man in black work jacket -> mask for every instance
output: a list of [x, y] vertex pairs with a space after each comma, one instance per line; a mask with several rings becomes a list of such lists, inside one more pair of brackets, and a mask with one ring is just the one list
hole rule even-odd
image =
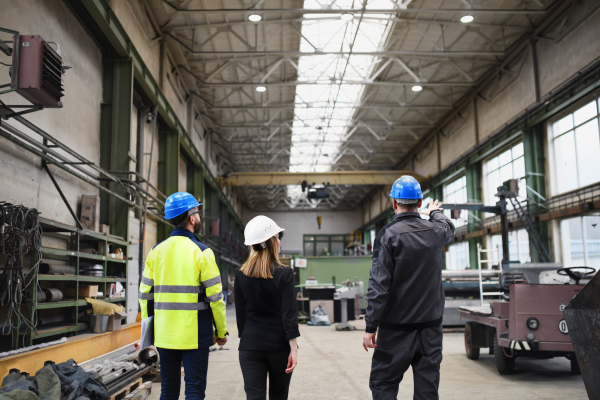
[[[396, 399], [400, 383], [408, 367], [412, 365], [414, 377], [414, 399], [438, 399], [443, 333], [441, 326], [445, 300], [442, 279], [442, 250], [454, 236], [454, 225], [441, 211], [441, 204], [436, 199], [422, 214], [429, 215], [429, 220], [422, 219], [418, 211], [422, 204], [422, 195], [419, 183], [413, 177], [403, 176], [394, 183], [390, 195], [393, 199], [393, 207], [396, 214], [388, 225], [381, 230], [375, 239], [367, 299], [366, 330], [363, 340], [363, 348], [375, 348], [369, 385], [375, 400]], [[375, 336], [378, 329], [377, 341]]]

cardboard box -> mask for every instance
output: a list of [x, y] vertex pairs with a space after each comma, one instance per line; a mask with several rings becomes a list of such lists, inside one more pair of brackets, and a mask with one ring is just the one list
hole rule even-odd
[[99, 203], [99, 196], [93, 195], [82, 195], [81, 204], [81, 210], [80, 221], [84, 229], [95, 231], [99, 231], [99, 214], [100, 210]]
[[[79, 299], [83, 299], [87, 297], [98, 297], [98, 285], [79, 285]], [[75, 296], [75, 286], [70, 286], [65, 288], [64, 293], [65, 297], [74, 298]]]
[[109, 316], [109, 318], [106, 331], [109, 332], [119, 330], [121, 329], [121, 320], [124, 316], [125, 317], [129, 315], [124, 311], [116, 311], [113, 315]]

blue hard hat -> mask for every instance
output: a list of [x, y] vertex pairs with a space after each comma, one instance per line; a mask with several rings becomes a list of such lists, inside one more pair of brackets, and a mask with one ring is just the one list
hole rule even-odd
[[168, 197], [165, 203], [165, 219], [169, 220], [174, 218], [190, 210], [203, 204], [198, 202], [190, 193], [184, 192], [178, 192], [173, 194]]
[[404, 175], [395, 181], [391, 189], [389, 196], [395, 199], [413, 199], [417, 200], [423, 198], [421, 188], [419, 183], [413, 176]]

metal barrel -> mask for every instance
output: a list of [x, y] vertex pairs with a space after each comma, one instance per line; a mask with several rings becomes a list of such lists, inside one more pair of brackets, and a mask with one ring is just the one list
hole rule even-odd
[[45, 289], [42, 289], [46, 296], [45, 301], [48, 302], [57, 302], [61, 300], [62, 300], [63, 295], [61, 291], [59, 289], [55, 288], [49, 288]]
[[587, 393], [590, 400], [600, 400], [600, 359], [600, 318], [600, 277], [600, 273], [597, 273], [586, 285], [569, 303], [563, 312], [584, 382]]
[[43, 290], [37, 290], [36, 295], [36, 299], [38, 303], [41, 303], [46, 301], [46, 295]]
[[146, 349], [141, 350], [139, 354], [139, 361], [141, 365], [151, 366], [153, 364], [157, 362], [158, 362], [159, 358], [158, 359], [158, 354], [154, 349], [150, 348], [146, 348]]
[[75, 267], [71, 266], [61, 265], [54, 265], [46, 263], [41, 263], [39, 269], [39, 274], [58, 274], [75, 275], [76, 271]]

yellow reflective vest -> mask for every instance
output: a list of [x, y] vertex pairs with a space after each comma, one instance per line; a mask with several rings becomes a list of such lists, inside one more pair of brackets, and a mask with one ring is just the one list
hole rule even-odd
[[[225, 308], [220, 272], [216, 264], [213, 251], [198, 240], [190, 231], [180, 228], [175, 228], [169, 238], [156, 245], [148, 255], [140, 284], [139, 295], [142, 318], [154, 316], [154, 346], [169, 349], [197, 349], [211, 346], [213, 342], [213, 335], [223, 339], [227, 335]], [[216, 328], [216, 332], [213, 331], [213, 324]]]

